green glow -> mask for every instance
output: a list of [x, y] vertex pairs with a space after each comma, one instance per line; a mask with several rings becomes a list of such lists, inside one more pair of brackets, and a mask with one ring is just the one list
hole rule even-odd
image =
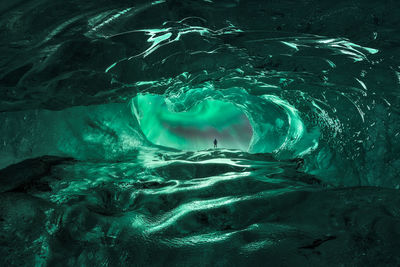
[[241, 110], [231, 103], [215, 100], [205, 100], [198, 104], [183, 112], [175, 112], [168, 107], [163, 97], [158, 95], [140, 95], [131, 101], [133, 112], [137, 118], [143, 132], [149, 141], [155, 144], [185, 150], [194, 150], [207, 149], [213, 147], [212, 143], [215, 137], [219, 142], [218, 147], [224, 147], [245, 150], [247, 150], [252, 136], [252, 129], [247, 117]]
[[290, 42], [281, 41], [282, 43], [296, 50], [297, 51], [299, 51], [298, 46], [297, 44]]
[[111, 69], [116, 66], [117, 63], [114, 63], [108, 67], [105, 71], [106, 74], [110, 69]]

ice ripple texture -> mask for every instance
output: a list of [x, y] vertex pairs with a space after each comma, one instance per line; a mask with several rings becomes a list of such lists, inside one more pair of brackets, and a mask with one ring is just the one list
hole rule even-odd
[[[400, 79], [398, 2], [379, 3], [360, 1], [336, 1], [335, 5], [324, 1], [285, 1], [264, 3], [260, 1], [137, 1], [130, 3], [123, 1], [43, 1], [16, 1], [0, 5], [0, 88], [0, 199], [0, 238], [2, 261], [8, 265], [137, 265], [220, 266], [269, 264], [273, 266], [314, 265], [399, 265], [400, 258], [393, 253], [399, 249], [399, 216], [400, 158], [399, 89]], [[177, 150], [171, 142], [164, 146], [150, 142], [143, 130], [144, 109], [137, 100], [150, 95], [160, 97], [170, 113], [185, 113], [204, 104], [204, 100], [214, 103], [230, 103], [245, 115], [251, 125], [251, 139], [241, 151], [226, 147], [215, 150]], [[205, 122], [192, 122], [199, 127]]]

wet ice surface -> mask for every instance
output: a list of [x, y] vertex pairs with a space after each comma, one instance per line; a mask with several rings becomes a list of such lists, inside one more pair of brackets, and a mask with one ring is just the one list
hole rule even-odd
[[[235, 150], [224, 150], [220, 149], [195, 152], [169, 152], [157, 150], [140, 151], [125, 162], [87, 162], [55, 157], [44, 157], [27, 161], [2, 170], [0, 221], [2, 245], [0, 251], [6, 265], [23, 265], [38, 264], [67, 266], [80, 265], [152, 265], [156, 266], [175, 265], [217, 266], [234, 265], [258, 265], [264, 261], [272, 265], [290, 266], [297, 265], [364, 265], [399, 264], [400, 258], [396, 252], [400, 244], [400, 196], [397, 190], [369, 187], [336, 188], [302, 172], [302, 159], [277, 161], [269, 154], [249, 154]], [[4, 183], [5, 177], [14, 177], [14, 184]], [[28, 176], [36, 168], [36, 173]]]
[[[0, 3], [0, 265], [125, 266], [232, 266], [236, 265], [309, 266], [395, 266], [399, 263], [400, 113], [400, 96], [399, 1], [332, 0], [266, 1], [251, 0], [195, 1], [190, 0], [130, 1], [20, 0]], [[232, 139], [242, 151], [227, 149], [181, 152], [176, 149], [199, 150], [212, 145], [213, 136], [204, 136], [201, 148], [186, 143], [190, 138], [172, 139], [178, 136], [198, 136], [198, 130], [207, 127], [208, 122], [220, 130], [226, 126], [232, 137], [251, 125], [251, 134]], [[133, 101], [138, 96], [155, 96], [164, 104], [160, 112], [175, 115], [167, 121], [151, 107], [144, 118]], [[205, 121], [200, 111], [196, 120], [181, 115], [200, 110], [208, 102], [214, 112]], [[235, 127], [237, 115], [229, 121], [219, 121], [223, 111], [247, 117], [241, 127]], [[160, 143], [157, 138], [150, 140], [154, 116], [161, 125], [155, 133], [164, 138]], [[220, 110], [213, 104], [221, 102], [238, 110]], [[145, 102], [141, 107], [142, 111], [149, 107]], [[222, 148], [226, 139], [219, 139]]]

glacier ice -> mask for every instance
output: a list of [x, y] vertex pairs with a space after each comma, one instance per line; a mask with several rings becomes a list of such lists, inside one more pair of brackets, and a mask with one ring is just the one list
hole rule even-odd
[[[6, 266], [261, 266], [398, 266], [400, 243], [399, 191], [400, 181], [399, 20], [400, 1], [323, 1], [309, 0], [289, 1], [231, 0], [215, 1], [171, 0], [149, 1], [37, 1], [30, 0], [0, 3], [0, 264]], [[218, 148], [213, 148], [214, 137], [218, 139]]]

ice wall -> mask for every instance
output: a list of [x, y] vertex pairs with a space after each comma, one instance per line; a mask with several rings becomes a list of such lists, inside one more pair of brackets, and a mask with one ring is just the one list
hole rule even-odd
[[136, 120], [132, 115], [129, 106], [125, 104], [106, 104], [108, 105], [74, 107], [60, 111], [38, 110], [32, 110], [16, 112], [5, 112], [0, 114], [2, 122], [0, 126], [0, 147], [0, 166], [4, 167], [8, 165], [26, 159], [46, 155], [66, 156], [78, 159], [95, 160], [116, 160], [121, 157], [128, 158], [139, 146], [148, 143], [138, 129]]

